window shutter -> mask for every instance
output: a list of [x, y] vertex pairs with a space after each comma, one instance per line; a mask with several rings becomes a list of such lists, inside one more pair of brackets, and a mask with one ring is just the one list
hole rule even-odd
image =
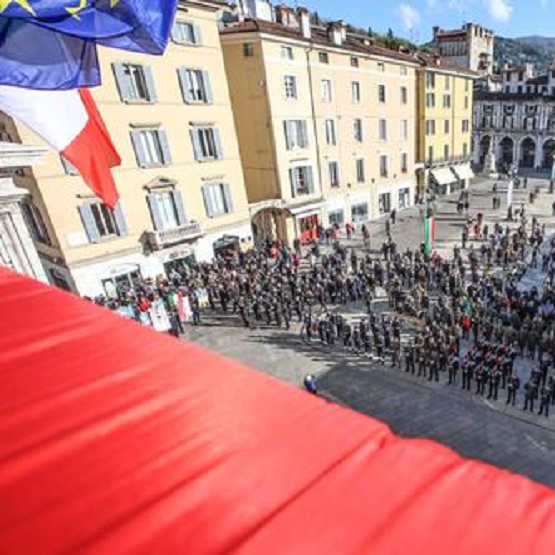
[[78, 208], [81, 216], [82, 222], [89, 240], [89, 242], [94, 243], [98, 242], [100, 238], [96, 224], [93, 217], [90, 204], [88, 203], [82, 205]]
[[231, 213], [234, 211], [230, 185], [228, 184], [224, 184], [224, 190], [225, 200], [227, 208], [227, 213]]
[[193, 100], [190, 89], [187, 85], [187, 79], [186, 74], [187, 68], [183, 67], [179, 67], [177, 71], [178, 71], [179, 81], [183, 99], [185, 103], [191, 103]]
[[205, 94], [206, 99], [206, 103], [211, 104], [214, 102], [212, 89], [210, 79], [209, 73], [207, 71], [203, 71], [202, 76]]
[[133, 144], [138, 165], [141, 167], [147, 167], [147, 164], [145, 155], [141, 140], [140, 139], [140, 131], [131, 131], [131, 136]]
[[301, 146], [302, 148], [306, 148], [308, 147], [308, 143], [307, 124], [305, 120], [301, 121]]
[[79, 175], [79, 173], [76, 167], [63, 156], [61, 154], [60, 157], [64, 170], [67, 175]]
[[172, 163], [172, 159], [166, 132], [163, 130], [159, 130], [158, 133], [159, 138], [163, 154], [164, 162], [165, 165], [168, 165]]
[[202, 44], [202, 35], [200, 27], [196, 24], [194, 24], [194, 29], [195, 43], [198, 44]]
[[149, 101], [152, 102], [156, 102], [157, 98], [152, 71], [149, 66], [143, 66], [144, 73], [148, 91]]
[[210, 193], [209, 186], [204, 186], [202, 189], [203, 197], [207, 214], [208, 217], [213, 217], [214, 213], [212, 201]]
[[194, 152], [194, 156], [197, 161], [203, 161], [204, 159], [202, 154], [202, 150], [199, 135], [199, 129], [191, 129], [190, 132], [191, 140]]
[[291, 193], [293, 198], [297, 197], [296, 196], [296, 190], [295, 183], [294, 170], [292, 169], [289, 170], [289, 174], [291, 189]]
[[309, 167], [306, 167], [306, 178], [308, 185], [309, 192], [310, 194], [314, 193], [314, 192], [313, 171], [311, 166], [307, 166]]
[[187, 221], [184, 208], [183, 200], [181, 192], [175, 189], [172, 194], [177, 214], [178, 222], [179, 225], [186, 225]]
[[284, 130], [285, 136], [286, 148], [287, 150], [291, 150], [292, 145], [291, 144], [291, 140], [290, 131], [291, 133], [290, 123], [287, 119], [285, 122], [284, 120]]
[[155, 231], [159, 231], [163, 229], [163, 225], [162, 221], [156, 200], [156, 194], [148, 194], [147, 199]]
[[124, 72], [124, 65], [121, 63], [113, 63], [112, 67], [116, 82], [121, 101], [125, 102], [129, 101], [132, 97], [129, 80], [127, 78]]
[[174, 21], [174, 22], [171, 29], [171, 38], [174, 42], [178, 43], [182, 42], [179, 32], [177, 24], [177, 21]]
[[128, 235], [128, 229], [122, 207], [121, 201], [118, 201], [115, 206], [113, 212], [116, 224], [118, 230], [118, 234], [120, 237], [124, 237]]
[[222, 159], [223, 157], [223, 153], [222, 144], [220, 136], [219, 130], [214, 128], [214, 139], [216, 147], [217, 157], [217, 159]]

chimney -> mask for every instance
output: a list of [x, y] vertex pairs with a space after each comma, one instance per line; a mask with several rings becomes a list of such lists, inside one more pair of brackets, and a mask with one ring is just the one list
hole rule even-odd
[[299, 23], [300, 23], [300, 27], [303, 38], [310, 39], [311, 37], [311, 29], [310, 18], [308, 9], [303, 7], [299, 7], [297, 11]]
[[347, 39], [347, 26], [345, 21], [343, 20], [339, 20], [337, 24], [338, 24], [341, 34], [341, 38], [343, 43], [345, 43]]
[[341, 29], [338, 23], [330, 23], [328, 27], [328, 36], [334, 45], [341, 46], [343, 42]]

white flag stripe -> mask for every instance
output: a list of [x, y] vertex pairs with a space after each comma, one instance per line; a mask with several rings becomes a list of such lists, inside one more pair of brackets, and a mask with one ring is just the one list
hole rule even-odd
[[83, 130], [88, 120], [88, 115], [82, 101], [78, 90], [56, 91], [50, 91], [36, 90], [5, 86], [0, 86], [0, 110], [24, 123], [58, 151], [63, 151]]

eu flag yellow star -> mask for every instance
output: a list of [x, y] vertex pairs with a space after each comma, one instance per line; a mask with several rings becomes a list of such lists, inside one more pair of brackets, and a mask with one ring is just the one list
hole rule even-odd
[[0, 0], [0, 13], [2, 13], [12, 4], [18, 5], [23, 9], [30, 13], [30, 14], [35, 15], [35, 13], [33, 9], [27, 0]]

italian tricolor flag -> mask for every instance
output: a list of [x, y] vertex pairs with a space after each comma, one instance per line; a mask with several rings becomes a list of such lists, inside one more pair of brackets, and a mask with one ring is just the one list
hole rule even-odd
[[435, 216], [430, 216], [425, 219], [424, 235], [425, 247], [425, 254], [427, 257], [431, 256], [435, 243]]

